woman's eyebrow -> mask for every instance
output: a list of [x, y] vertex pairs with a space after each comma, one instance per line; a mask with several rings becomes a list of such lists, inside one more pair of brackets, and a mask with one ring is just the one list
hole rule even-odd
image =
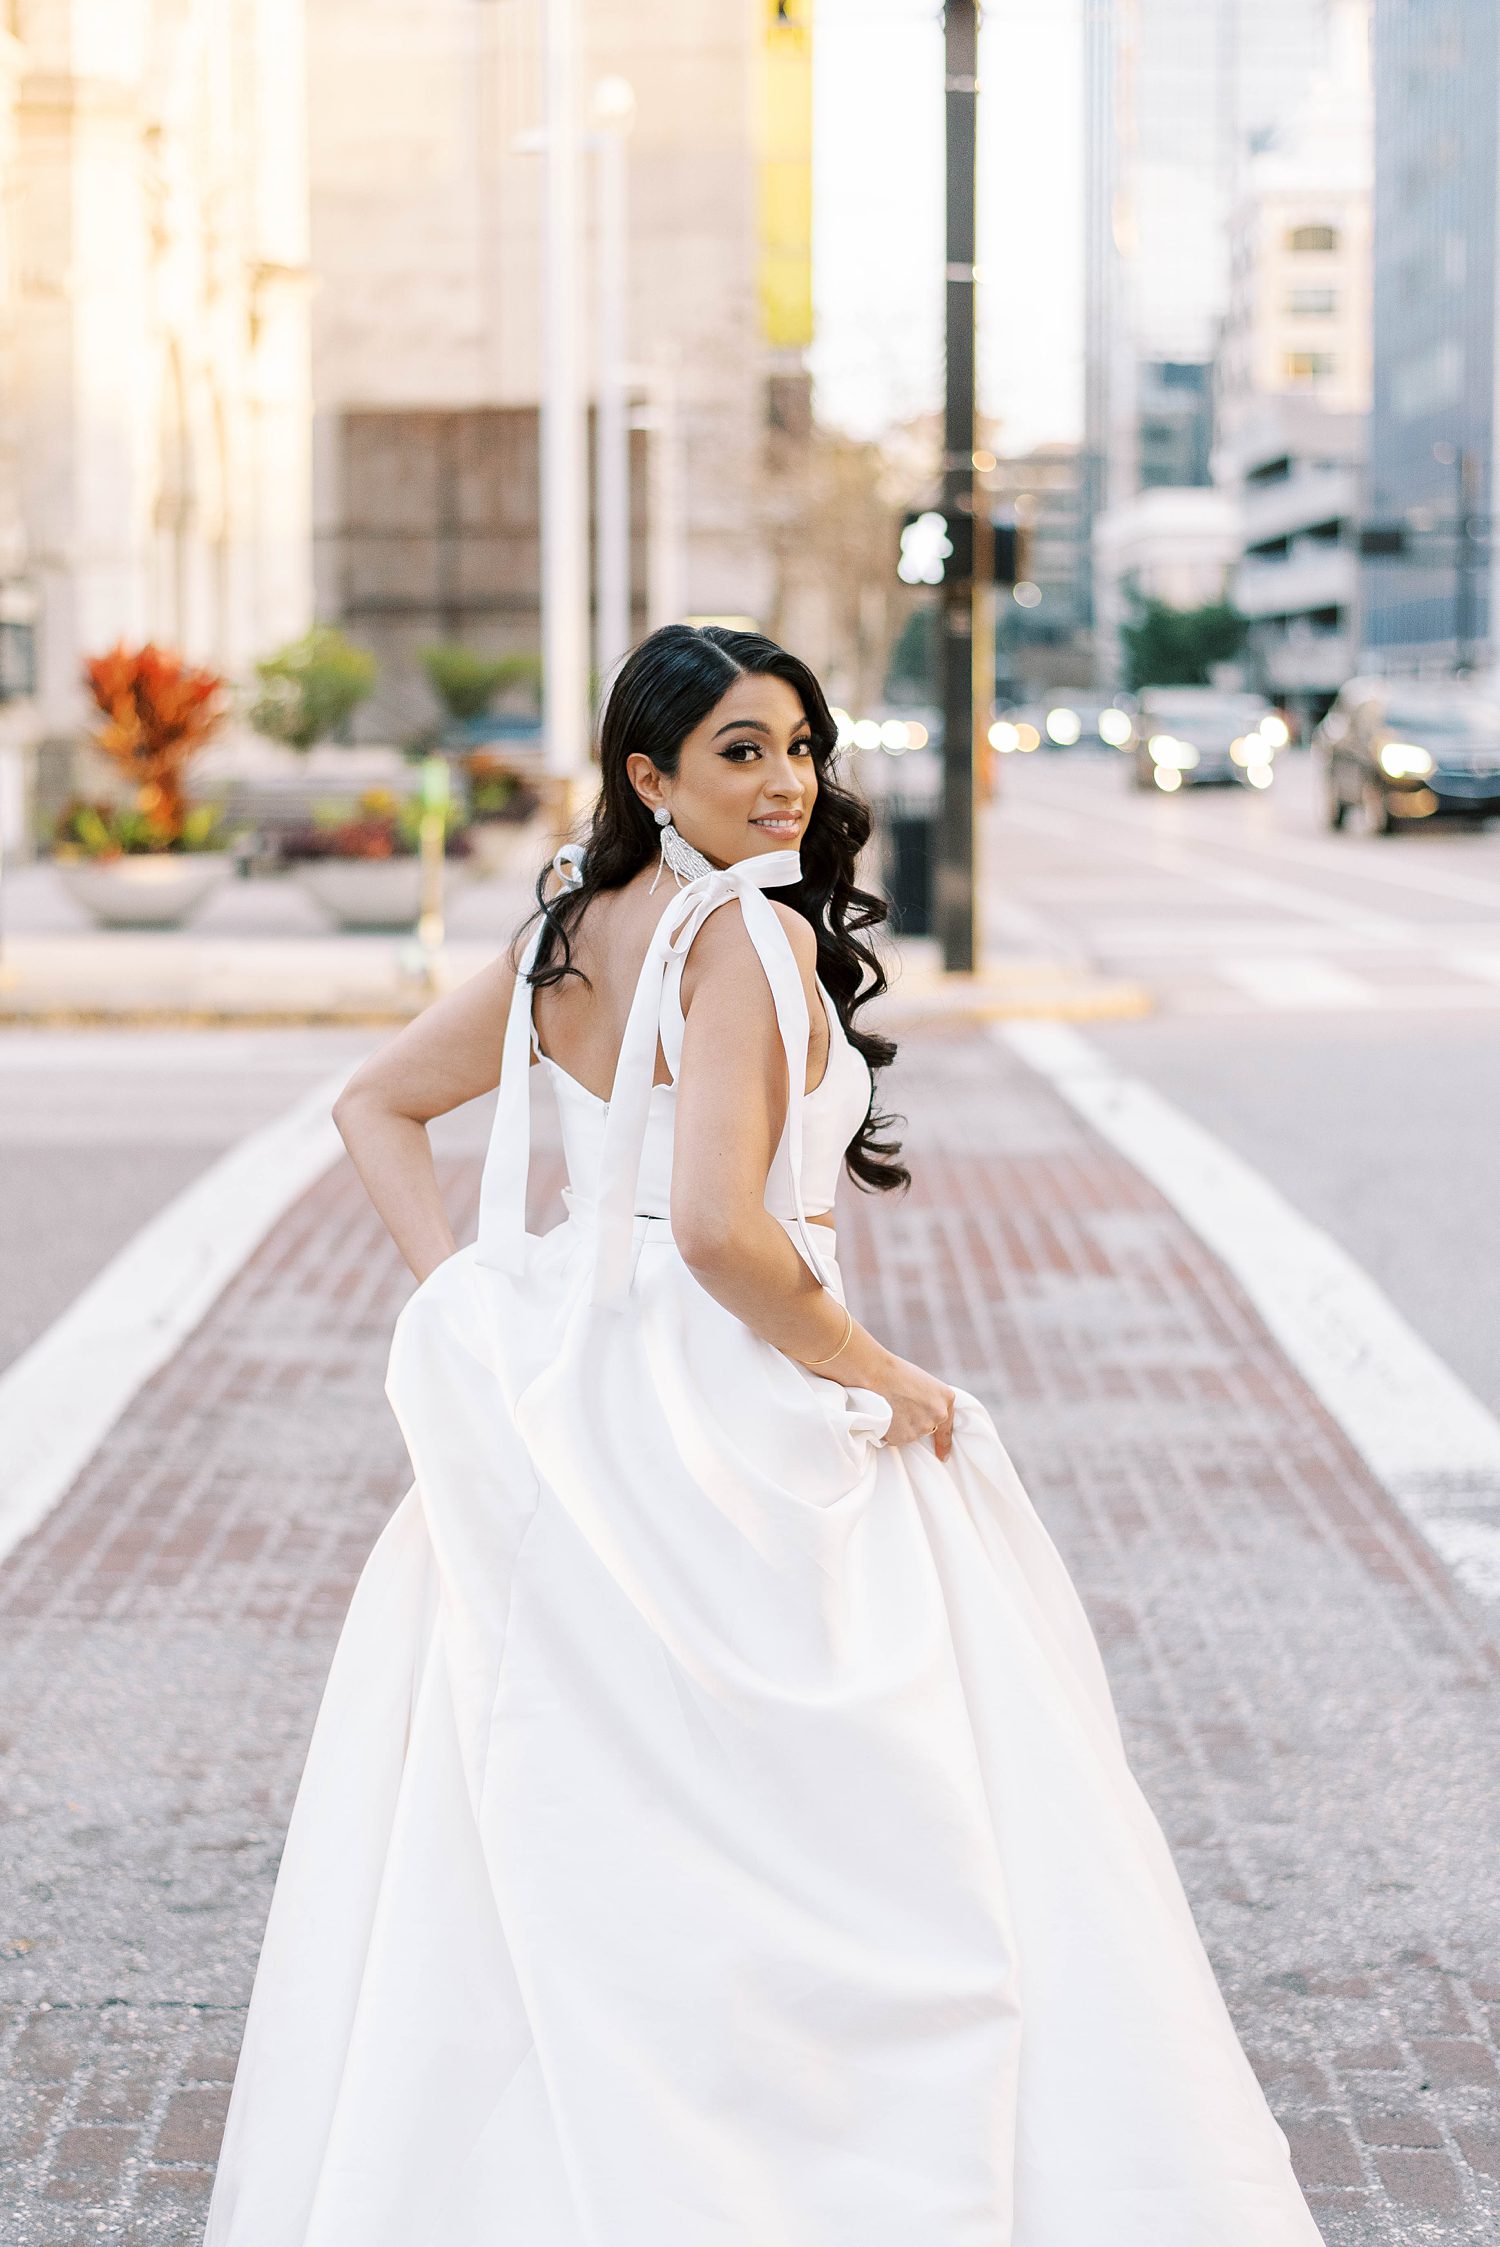
[[718, 729], [712, 738], [719, 738], [722, 734], [735, 731], [753, 730], [769, 734], [771, 730], [765, 722], [754, 720], [735, 720]]

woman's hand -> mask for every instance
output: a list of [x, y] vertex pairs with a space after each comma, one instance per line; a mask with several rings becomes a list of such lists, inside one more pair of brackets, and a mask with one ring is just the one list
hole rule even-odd
[[891, 1446], [908, 1443], [930, 1435], [939, 1461], [947, 1461], [952, 1449], [956, 1392], [913, 1363], [884, 1352], [886, 1361], [880, 1378], [867, 1384], [892, 1405], [892, 1423], [884, 1441]]

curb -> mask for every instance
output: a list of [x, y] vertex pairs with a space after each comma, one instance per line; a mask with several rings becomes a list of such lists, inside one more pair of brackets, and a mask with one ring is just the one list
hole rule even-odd
[[924, 968], [902, 976], [877, 1003], [881, 1015], [894, 1021], [915, 1024], [927, 1021], [988, 1023], [1016, 1020], [1075, 1022], [1137, 1018], [1156, 1011], [1156, 995], [1144, 984], [1082, 974], [1052, 962], [1019, 962], [988, 968], [971, 975], [936, 976]]

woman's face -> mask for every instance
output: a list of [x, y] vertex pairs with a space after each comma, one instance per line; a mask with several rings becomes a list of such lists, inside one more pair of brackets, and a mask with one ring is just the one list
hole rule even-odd
[[649, 809], [665, 805], [680, 836], [717, 865], [726, 866], [762, 852], [799, 847], [818, 791], [811, 732], [798, 694], [780, 677], [750, 674], [737, 678], [710, 714], [683, 741], [675, 775], [663, 775], [646, 755], [634, 752], [626, 762], [630, 778]]

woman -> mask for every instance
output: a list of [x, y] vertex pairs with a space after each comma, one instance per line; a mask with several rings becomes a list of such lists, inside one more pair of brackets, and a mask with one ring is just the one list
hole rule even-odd
[[[883, 979], [862, 935], [882, 910], [853, 883], [867, 817], [835, 780], [830, 712], [808, 669], [758, 635], [669, 626], [634, 651], [608, 699], [594, 824], [524, 946], [431, 1009], [355, 1073], [335, 1112], [352, 1158], [419, 1285], [397, 1319], [387, 1382], [416, 1476], [363, 1572], [333, 1666], [290, 1829], [245, 2036], [207, 2235], [213, 2247], [1313, 2247], [1318, 2237], [1221, 2001], [1160, 1832], [1128, 1772], [1098, 1655], [1072, 1588], [979, 1403], [889, 1350], [845, 1308], [831, 1215], [840, 1161], [869, 1189], [904, 1182], [870, 1088], [892, 1048], [853, 1020]], [[499, 1080], [476, 1244], [454, 1250], [424, 1126]], [[523, 1230], [531, 1067], [557, 1097], [569, 1179], [567, 1221], [538, 1239]]]

